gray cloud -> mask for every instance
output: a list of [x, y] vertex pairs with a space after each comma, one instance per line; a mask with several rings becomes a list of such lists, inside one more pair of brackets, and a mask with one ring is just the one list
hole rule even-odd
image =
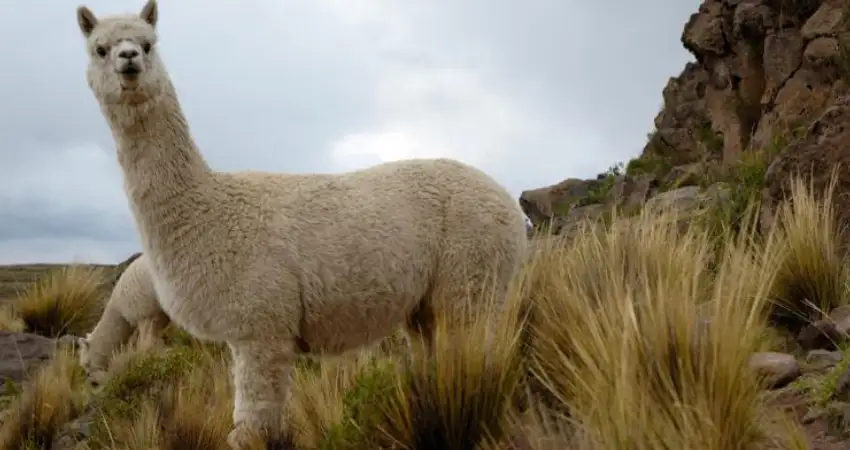
[[[160, 4], [161, 50], [197, 139], [211, 165], [220, 170], [255, 169], [300, 172], [337, 172], [392, 159], [419, 156], [452, 156], [477, 165], [494, 175], [514, 193], [572, 176], [592, 176], [617, 160], [626, 160], [639, 152], [661, 102], [661, 89], [689, 58], [678, 41], [683, 25], [699, 1], [655, 0], [638, 4], [621, 0], [605, 3], [547, 0], [520, 3], [501, 0], [406, 2], [319, 0], [308, 2], [233, 2], [190, 0]], [[117, 261], [139, 247], [128, 209], [111, 137], [84, 79], [86, 58], [72, 6], [46, 9], [32, 2], [11, 2], [0, 17], [0, 51], [9, 70], [0, 71], [0, 263], [75, 259]], [[97, 15], [140, 10], [143, 0], [86, 0]]]
[[15, 199], [3, 206], [11, 212], [0, 217], [0, 227], [3, 231], [5, 240], [30, 240], [48, 237], [59, 239], [83, 238], [111, 242], [126, 240], [129, 235], [134, 232], [134, 228], [123, 217], [105, 212], [96, 208], [83, 208], [72, 210], [58, 210], [53, 202], [43, 200], [33, 203], [26, 203], [19, 199]]

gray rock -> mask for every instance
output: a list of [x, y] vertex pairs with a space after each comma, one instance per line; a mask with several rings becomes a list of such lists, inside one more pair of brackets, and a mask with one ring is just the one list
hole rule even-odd
[[779, 388], [784, 386], [798, 378], [802, 373], [799, 365], [796, 359], [792, 355], [783, 353], [773, 352], [761, 352], [751, 355], [749, 362], [750, 368], [756, 372], [758, 376], [762, 377], [769, 388]]
[[22, 382], [28, 373], [43, 362], [51, 358], [56, 348], [56, 340], [39, 335], [28, 333], [16, 333], [4, 331], [0, 331], [0, 377], [3, 381], [5, 391], [5, 379], [7, 378], [17, 383]]
[[813, 322], [802, 329], [798, 335], [797, 340], [800, 345], [804, 350], [821, 349], [831, 350], [835, 348], [850, 337], [850, 305], [846, 305], [835, 308], [831, 311], [827, 318]]
[[832, 367], [842, 360], [843, 356], [841, 352], [816, 349], [808, 352], [806, 356], [806, 362], [811, 365], [819, 369]]
[[687, 211], [692, 209], [699, 204], [700, 196], [700, 187], [696, 186], [688, 186], [661, 193], [649, 199], [646, 203], [645, 208], [654, 212], [662, 212], [667, 210], [682, 211]]

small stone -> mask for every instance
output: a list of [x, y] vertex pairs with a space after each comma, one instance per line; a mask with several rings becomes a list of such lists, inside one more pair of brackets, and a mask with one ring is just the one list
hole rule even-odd
[[79, 436], [87, 438], [92, 435], [92, 431], [93, 425], [92, 421], [88, 420], [89, 421], [82, 421], [76, 422], [73, 428], [74, 432]]
[[833, 321], [838, 332], [844, 334], [846, 338], [849, 333], [850, 335], [850, 305], [845, 305], [833, 309], [829, 314], [829, 318]]
[[832, 350], [837, 348], [837, 344], [844, 340], [845, 335], [840, 332], [832, 321], [828, 320], [819, 320], [803, 328], [797, 336], [797, 341], [803, 350], [814, 350], [819, 349]]
[[796, 359], [792, 355], [783, 353], [773, 352], [761, 352], [751, 355], [749, 361], [750, 368], [756, 372], [758, 376], [762, 377], [769, 388], [780, 388], [788, 384], [798, 378], [802, 373], [799, 365]]
[[813, 423], [819, 419], [824, 416], [825, 412], [823, 408], [810, 408], [801, 420], [801, 424], [809, 424]]
[[53, 444], [53, 448], [60, 450], [70, 450], [75, 449], [76, 443], [72, 437], [65, 435], [67, 436], [62, 436], [57, 439]]
[[820, 369], [832, 367], [842, 360], [843, 356], [841, 352], [816, 349], [808, 352], [806, 356], [806, 362], [816, 368]]

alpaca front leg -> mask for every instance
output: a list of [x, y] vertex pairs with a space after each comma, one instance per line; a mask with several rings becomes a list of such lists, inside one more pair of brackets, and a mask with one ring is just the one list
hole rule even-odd
[[235, 450], [255, 448], [258, 439], [276, 439], [284, 434], [283, 413], [291, 381], [291, 371], [295, 358], [294, 343], [284, 344], [280, 341], [271, 340], [267, 342], [248, 342], [228, 343], [233, 357], [233, 376], [235, 391], [233, 417], [234, 427], [227, 439], [229, 446]]

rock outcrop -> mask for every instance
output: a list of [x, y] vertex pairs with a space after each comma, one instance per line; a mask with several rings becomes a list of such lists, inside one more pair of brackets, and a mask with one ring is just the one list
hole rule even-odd
[[761, 222], [763, 227], [767, 228], [773, 225], [777, 205], [788, 197], [790, 189], [789, 182], [796, 173], [807, 179], [818, 197], [827, 191], [833, 179], [835, 182], [832, 200], [836, 217], [841, 224], [850, 224], [850, 211], [847, 194], [850, 193], [850, 96], [841, 96], [833, 101], [830, 106], [810, 123], [804, 134], [779, 152], [766, 171], [762, 199]]
[[[688, 131], [699, 141], [713, 134], [721, 145], [710, 149], [710, 156], [727, 163], [734, 162], [746, 149], [765, 147], [795, 128], [804, 125], [826, 107], [836, 94], [846, 90], [842, 77], [842, 39], [847, 32], [844, 17], [847, 9], [841, 0], [826, 1], [800, 0], [708, 0], [691, 16], [682, 33], [682, 44], [697, 58], [678, 79], [672, 80], [665, 91], [665, 108], [656, 119], [656, 126], [663, 137], [671, 134], [669, 128]], [[663, 139], [674, 152], [683, 155], [692, 155], [700, 142]], [[686, 121], [676, 120], [682, 103], [690, 113]], [[669, 94], [675, 94], [676, 98], [668, 99]], [[688, 126], [696, 122], [698, 127]]]
[[[520, 201], [535, 226], [550, 225], [553, 233], [567, 232], [578, 219], [599, 216], [600, 205], [636, 207], [662, 192], [698, 185], [702, 196], [717, 180], [708, 175], [723, 172], [754, 152], [765, 155], [762, 171], [747, 176], [758, 178], [747, 187], [759, 191], [765, 206], [761, 225], [770, 227], [776, 204], [784, 199], [792, 171], [815, 178], [815, 187], [825, 187], [832, 168], [850, 164], [850, 136], [845, 125], [850, 119], [850, 6], [842, 0], [705, 0], [684, 26], [680, 42], [694, 57], [677, 77], [670, 78], [662, 93], [664, 106], [655, 119], [655, 128], [639, 157], [629, 162], [624, 173], [617, 171], [588, 180], [570, 179], [552, 186], [523, 192]], [[850, 191], [850, 176], [839, 173], [838, 193]], [[695, 197], [692, 188], [674, 195]], [[635, 186], [630, 192], [619, 192], [616, 187]], [[839, 208], [843, 215], [850, 214], [850, 208]], [[836, 195], [836, 202], [846, 196]]]

